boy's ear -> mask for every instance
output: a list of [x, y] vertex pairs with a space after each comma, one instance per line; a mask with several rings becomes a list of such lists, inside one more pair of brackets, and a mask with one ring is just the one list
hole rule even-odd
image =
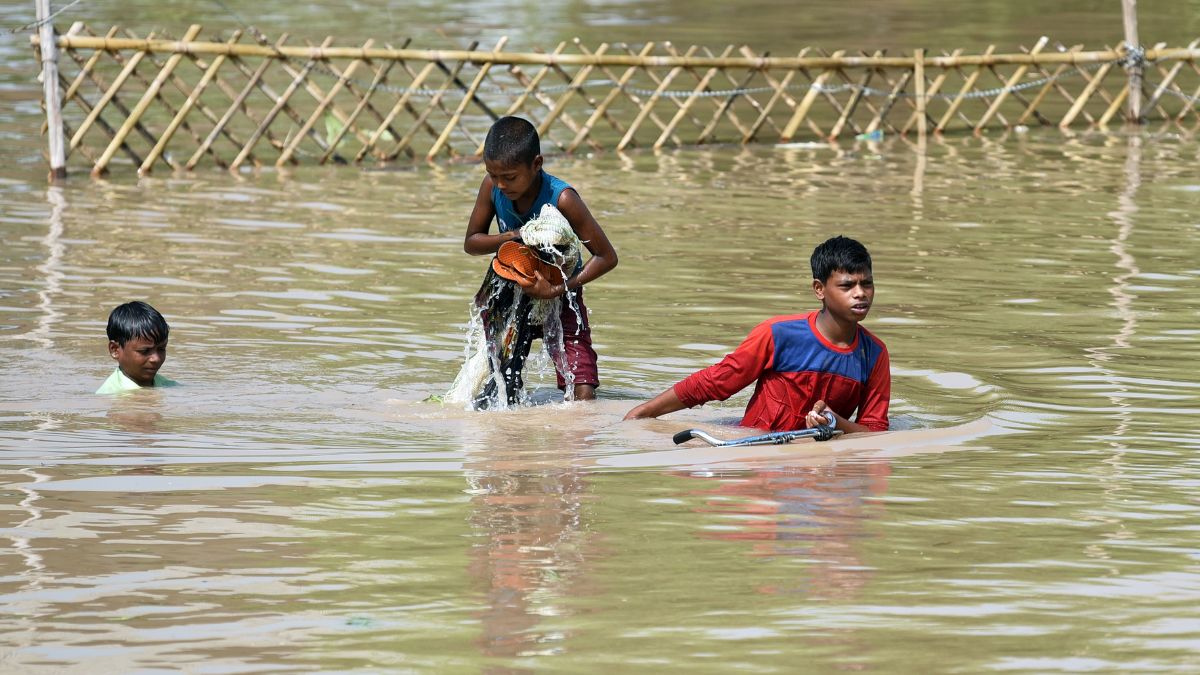
[[812, 287], [814, 294], [818, 300], [824, 301], [824, 291], [825, 287], [824, 283], [820, 280], [814, 278], [812, 282]]
[[544, 160], [542, 154], [537, 154], [533, 160], [531, 164], [533, 170], [536, 171], [540, 170], [542, 168]]
[[108, 350], [111, 358], [115, 360], [119, 359], [119, 353], [121, 347], [117, 341], [113, 340], [109, 340], [108, 346]]

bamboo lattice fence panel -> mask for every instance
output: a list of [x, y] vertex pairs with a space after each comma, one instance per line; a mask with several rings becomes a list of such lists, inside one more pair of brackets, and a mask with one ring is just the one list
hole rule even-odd
[[[544, 152], [722, 143], [781, 142], [983, 130], [1036, 125], [1105, 125], [1122, 119], [1127, 90], [1125, 50], [1051, 46], [1046, 38], [1019, 52], [1001, 54], [992, 45], [980, 54], [917, 51], [906, 55], [805, 49], [783, 58], [731, 45], [717, 52], [698, 46], [559, 43], [550, 52], [508, 53], [504, 41], [456, 50], [422, 50], [367, 41], [349, 46], [265, 36], [253, 29], [203, 39], [201, 26], [191, 26], [183, 35], [134, 35], [115, 26], [100, 35], [80, 22], [58, 38], [64, 124], [70, 163], [88, 163], [95, 174], [121, 163], [144, 173], [161, 164], [178, 169], [340, 162], [371, 162], [477, 156], [490, 123], [504, 114], [523, 115], [539, 127]], [[1159, 45], [1145, 51], [1144, 109], [1147, 119], [1194, 129], [1200, 122], [1196, 101], [1200, 94], [1199, 39], [1182, 49]]]

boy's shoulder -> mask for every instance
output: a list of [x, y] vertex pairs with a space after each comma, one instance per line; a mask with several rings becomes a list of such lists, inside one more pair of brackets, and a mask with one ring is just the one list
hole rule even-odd
[[[127, 376], [117, 367], [94, 393], [100, 395], [115, 394], [143, 388]], [[177, 386], [178, 382], [156, 373], [154, 377], [154, 387], [170, 387]]]
[[875, 344], [882, 350], [887, 351], [884, 341], [867, 328], [860, 324], [859, 329], [864, 337]]

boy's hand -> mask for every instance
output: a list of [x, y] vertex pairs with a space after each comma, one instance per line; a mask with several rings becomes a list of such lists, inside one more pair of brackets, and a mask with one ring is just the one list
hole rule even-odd
[[814, 405], [812, 409], [806, 416], [806, 424], [807, 428], [813, 428], [819, 426], [828, 425], [829, 421], [824, 414], [828, 411], [834, 415], [835, 421], [834, 426], [837, 426], [836, 421], [838, 418], [837, 414], [829, 411], [826, 403], [822, 400], [818, 400]]
[[566, 291], [565, 284], [552, 284], [545, 278], [539, 270], [535, 270], [535, 282], [531, 285], [522, 285], [523, 291], [531, 297], [538, 299], [551, 299], [565, 294]]

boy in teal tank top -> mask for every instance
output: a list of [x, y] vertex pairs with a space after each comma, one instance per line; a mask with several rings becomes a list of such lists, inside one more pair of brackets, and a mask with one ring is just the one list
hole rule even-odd
[[[599, 382], [586, 307], [583, 303], [582, 287], [613, 269], [618, 261], [616, 252], [604, 232], [574, 188], [544, 171], [538, 133], [531, 123], [521, 118], [509, 116], [494, 122], [485, 141], [483, 158], [486, 174], [481, 183], [465, 236], [464, 249], [470, 255], [493, 255], [505, 242], [521, 240], [521, 226], [538, 215], [543, 205], [551, 204], [560, 211], [591, 255], [563, 282], [553, 283], [538, 272], [534, 283], [521, 286], [524, 293], [533, 298], [549, 299], [570, 294], [572, 302], [563, 302], [560, 315], [568, 366], [574, 378], [574, 400], [593, 400]], [[498, 222], [498, 232], [492, 235], [489, 231], [493, 218]], [[558, 386], [565, 390], [566, 380], [558, 372]]]

